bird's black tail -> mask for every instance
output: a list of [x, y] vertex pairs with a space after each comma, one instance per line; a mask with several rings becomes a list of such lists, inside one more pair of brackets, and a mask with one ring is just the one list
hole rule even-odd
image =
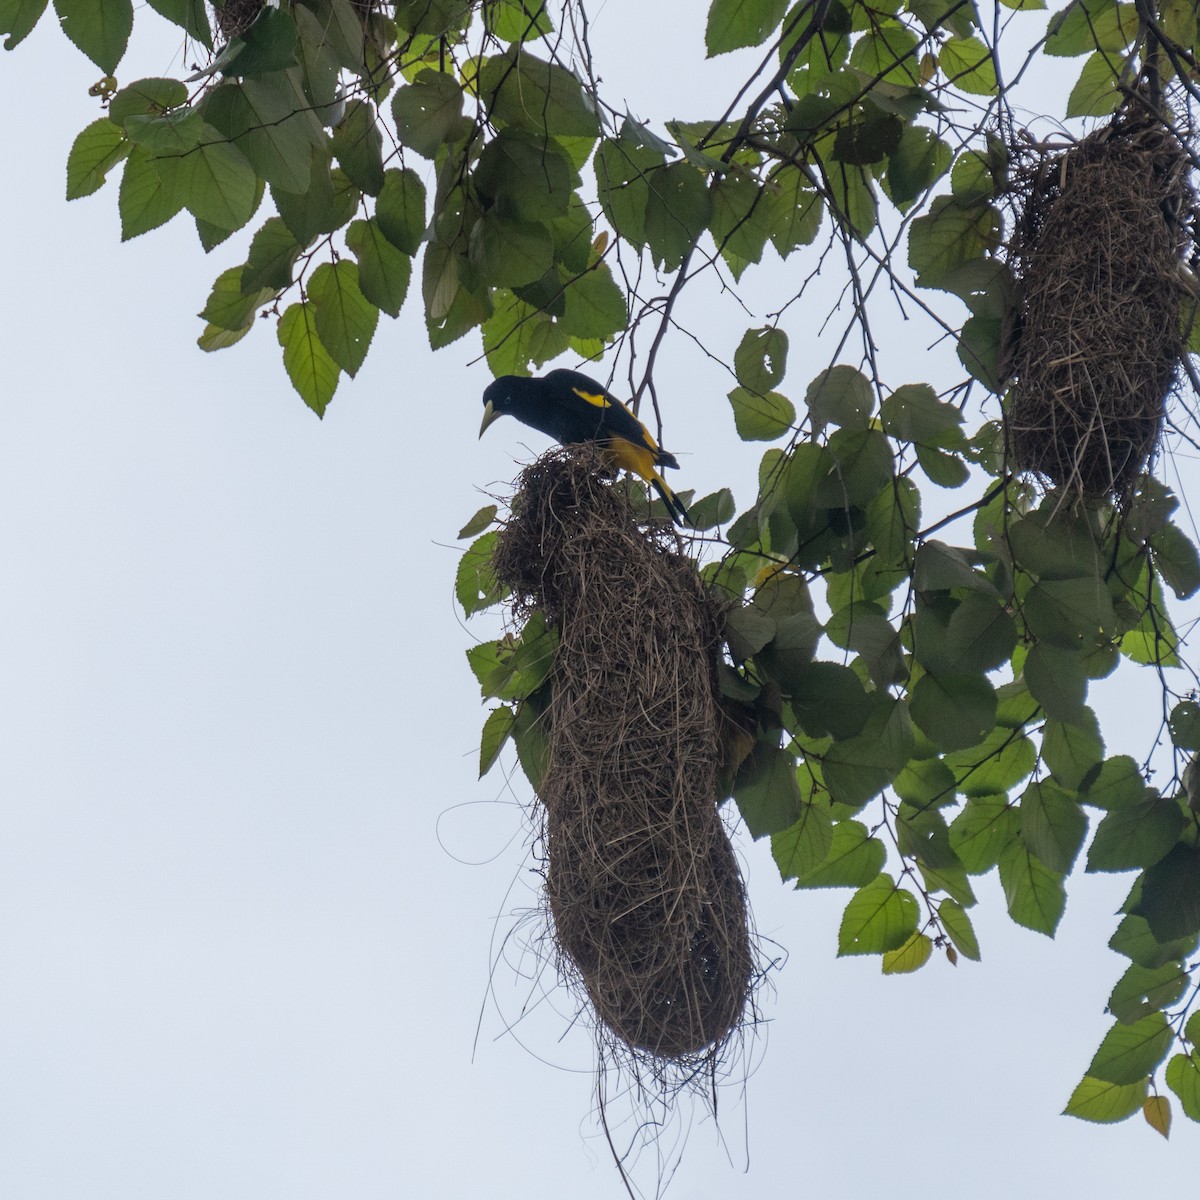
[[684, 505], [656, 471], [651, 480], [652, 484], [662, 500], [675, 525], [691, 525], [689, 513]]

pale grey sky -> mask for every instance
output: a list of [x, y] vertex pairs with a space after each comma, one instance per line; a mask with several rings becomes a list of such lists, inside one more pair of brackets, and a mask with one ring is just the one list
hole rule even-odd
[[[7, 233], [0, 304], [0, 564], [0, 1194], [9, 1200], [388, 1200], [400, 1197], [614, 1198], [621, 1188], [594, 1120], [590, 1045], [561, 996], [504, 1034], [530, 989], [510, 964], [491, 969], [495, 918], [529, 903], [521, 779], [474, 778], [482, 708], [462, 651], [492, 627], [464, 628], [453, 602], [454, 532], [544, 439], [508, 421], [477, 442], [480, 391], [489, 377], [474, 337], [432, 356], [412, 296], [399, 322], [383, 319], [365, 368], [317, 422], [287, 385], [271, 323], [231, 350], [207, 356], [194, 347], [208, 286], [245, 243], [203, 255], [186, 218], [121, 247], [114, 185], [70, 206], [61, 198], [70, 140], [98, 113], [86, 90], [99, 73], [48, 24], [0, 64], [0, 107], [7, 115], [0, 225]], [[913, 977], [883, 979], [876, 959], [835, 959], [837, 922], [848, 894], [785, 891], [767, 853], [740, 837], [758, 929], [789, 955], [762, 1002], [766, 1026], [752, 1079], [722, 1095], [722, 1133], [697, 1109], [670, 1194], [678, 1200], [777, 1196], [1115, 1196], [1194, 1185], [1197, 1129], [1179, 1117], [1169, 1146], [1139, 1120], [1104, 1129], [1058, 1116], [1109, 1023], [1102, 1005], [1126, 962], [1104, 949], [1129, 877], [1076, 877], [1056, 942], [1011, 925], [994, 875], [978, 885], [982, 964], [935, 962]], [[596, 14], [594, 42], [608, 88], [647, 118], [710, 110], [735, 76], [729, 63], [700, 69], [699, 29], [681, 28], [678, 9], [611, 2]], [[745, 503], [759, 452], [736, 443], [721, 377], [685, 339], [675, 340], [658, 376], [680, 486], [731, 486]], [[1101, 710], [1113, 752], [1141, 753], [1156, 692], [1131, 686], [1129, 672]], [[811, 339], [823, 309], [791, 313], [793, 399], [824, 362]], [[889, 329], [895, 383], [928, 377], [927, 336]], [[684, 313], [727, 358], [745, 321], [726, 308]], [[170, 39], [117, 73], [123, 81], [171, 67]], [[811, 268], [796, 259], [776, 274], [781, 293]], [[645, 1157], [635, 1179], [653, 1195], [654, 1165]], [[646, 53], [621, 28], [636, 18]]]

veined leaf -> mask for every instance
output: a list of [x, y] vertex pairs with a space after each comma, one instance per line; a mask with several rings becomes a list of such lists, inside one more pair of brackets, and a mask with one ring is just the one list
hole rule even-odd
[[296, 303], [289, 306], [279, 319], [278, 339], [282, 347], [285, 368], [296, 390], [304, 401], [318, 416], [322, 416], [336, 389], [338, 381], [339, 367], [321, 341], [316, 328], [316, 317], [312, 306], [306, 303]]

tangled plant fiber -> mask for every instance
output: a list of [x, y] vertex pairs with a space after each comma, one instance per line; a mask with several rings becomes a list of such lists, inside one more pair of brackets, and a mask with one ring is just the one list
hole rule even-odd
[[628, 495], [607, 480], [593, 447], [552, 451], [523, 472], [510, 520], [500, 535], [495, 564], [498, 577], [513, 589], [517, 614], [539, 608], [559, 629], [548, 718], [549, 754], [540, 792], [545, 818], [546, 890], [562, 972], [581, 985], [616, 1048], [687, 1068], [711, 1062], [744, 1020], [754, 968], [745, 892], [737, 862], [716, 804], [720, 712], [714, 684], [722, 615], [668, 527], [640, 528]]
[[1155, 451], [1183, 349], [1180, 330], [1181, 266], [1195, 235], [1194, 198], [1188, 182], [1188, 157], [1180, 142], [1139, 96], [1133, 95], [1109, 124], [1061, 152], [1021, 151], [1010, 188], [1017, 219], [1009, 255], [1020, 297], [1003, 372], [1012, 380], [1005, 407], [1006, 442], [1011, 463], [1072, 494], [1088, 498], [1124, 497]]

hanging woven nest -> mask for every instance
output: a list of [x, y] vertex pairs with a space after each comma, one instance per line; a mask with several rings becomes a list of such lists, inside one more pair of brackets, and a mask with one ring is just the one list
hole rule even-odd
[[722, 616], [669, 527], [641, 528], [627, 493], [611, 483], [591, 446], [552, 451], [523, 472], [510, 519], [500, 535], [495, 564], [498, 576], [513, 589], [517, 614], [536, 608], [557, 626], [560, 637], [551, 676], [552, 698], [547, 715], [549, 752], [541, 787], [547, 899], [563, 976], [579, 984], [615, 1047], [656, 1068], [712, 1062], [745, 1019], [755, 973], [744, 884], [716, 802], [720, 717], [715, 680]]
[[1003, 412], [1010, 465], [1072, 495], [1121, 500], [1155, 453], [1163, 428], [1166, 400], [1174, 387], [1184, 349], [1180, 323], [1185, 261], [1195, 250], [1196, 217], [1186, 149], [1139, 95], [1132, 95], [1107, 126], [1062, 150], [1020, 148], [1010, 191], [1016, 219], [1008, 254], [1020, 297], [1001, 373], [1011, 381]]
[[214, 3], [214, 13], [219, 30], [227, 41], [244, 33], [256, 19], [265, 5], [265, 0], [224, 0], [224, 3]]

